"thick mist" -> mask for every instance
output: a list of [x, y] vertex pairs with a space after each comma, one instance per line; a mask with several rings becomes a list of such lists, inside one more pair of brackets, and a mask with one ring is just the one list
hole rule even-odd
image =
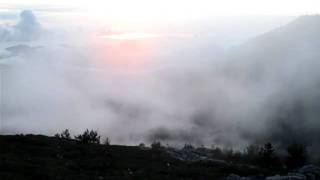
[[67, 128], [74, 134], [80, 133], [87, 128], [97, 130], [101, 135], [110, 137], [113, 143], [134, 144], [159, 140], [171, 144], [191, 143], [198, 145], [209, 145], [214, 144], [229, 147], [244, 147], [251, 143], [271, 141], [280, 146], [295, 142], [305, 143], [313, 147], [317, 147], [320, 134], [319, 92], [320, 81], [318, 72], [319, 64], [319, 45], [320, 16], [303, 16], [269, 31], [250, 36], [243, 34], [247, 39], [230, 46], [230, 40], [225, 47], [215, 39], [197, 34], [192, 36], [181, 35], [169, 36], [163, 35], [151, 38], [128, 40], [117, 40], [93, 35], [92, 30], [68, 31], [49, 29], [41, 25], [32, 11], [23, 11], [17, 24], [0, 26], [1, 53], [0, 58], [1, 82], [1, 133], [7, 134], [18, 133], [40, 133], [52, 135]]

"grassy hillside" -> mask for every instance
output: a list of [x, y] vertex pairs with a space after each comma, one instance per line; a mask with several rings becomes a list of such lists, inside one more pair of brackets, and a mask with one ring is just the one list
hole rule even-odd
[[16, 180], [24, 179], [29, 180], [39, 180], [64, 179], [77, 180], [88, 179], [92, 180], [113, 179], [191, 179], [219, 179], [226, 176], [231, 173], [235, 173], [241, 175], [257, 174], [258, 172], [237, 166], [223, 166], [208, 162], [185, 162], [174, 158], [164, 151], [155, 149], [146, 149], [135, 146], [127, 146], [91, 144], [81, 144], [74, 140], [67, 140], [39, 135], [15, 135], [13, 136], [0, 136], [0, 179], [5, 180], [9, 179]]

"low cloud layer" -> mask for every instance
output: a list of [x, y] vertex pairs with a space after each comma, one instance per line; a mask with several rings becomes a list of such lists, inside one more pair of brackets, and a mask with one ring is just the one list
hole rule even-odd
[[31, 10], [25, 10], [21, 12], [19, 22], [15, 25], [4, 25], [0, 26], [0, 42], [13, 41], [29, 41], [38, 39], [40, 35], [42, 30], [41, 27], [36, 18]]

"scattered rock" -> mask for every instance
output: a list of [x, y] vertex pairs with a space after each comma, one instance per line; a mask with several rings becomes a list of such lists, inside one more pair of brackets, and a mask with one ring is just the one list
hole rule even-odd
[[234, 174], [230, 174], [226, 179], [227, 180], [242, 180], [242, 178], [238, 175]]
[[288, 174], [283, 176], [279, 175], [264, 177], [241, 177], [237, 175], [233, 174], [229, 175], [226, 179], [227, 180], [267, 180], [320, 180], [320, 168], [316, 166], [312, 165], [307, 165], [302, 167], [296, 172], [292, 173], [288, 173]]
[[278, 175], [274, 176], [266, 177], [266, 180], [307, 180], [306, 176], [302, 175], [304, 174], [291, 173], [285, 176], [282, 176]]
[[312, 165], [306, 165], [304, 166], [298, 170], [298, 174], [299, 173], [306, 175], [307, 177], [309, 176], [313, 176], [317, 179], [320, 179], [320, 168], [316, 166]]

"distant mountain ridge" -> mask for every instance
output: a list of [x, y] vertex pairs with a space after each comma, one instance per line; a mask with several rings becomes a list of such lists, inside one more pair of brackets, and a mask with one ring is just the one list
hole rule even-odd
[[303, 48], [311, 48], [315, 46], [320, 46], [320, 15], [313, 16], [302, 16], [289, 23], [288, 24], [256, 37], [248, 41], [241, 46], [240, 45], [240, 50], [246, 53], [253, 53], [256, 55], [260, 54], [260, 57], [265, 56], [265, 52], [276, 54], [274, 53], [281, 54], [287, 54], [289, 49], [293, 53], [299, 52]]
[[[238, 83], [240, 87], [244, 86], [244, 90], [254, 90], [249, 98], [255, 99], [260, 98], [265, 98], [260, 108], [261, 112], [257, 113], [257, 118], [265, 121], [265, 131], [270, 135], [269, 139], [273, 140], [280, 143], [286, 143], [293, 139], [300, 141], [307, 144], [313, 144], [315, 151], [320, 145], [315, 139], [320, 138], [318, 131], [320, 114], [319, 110], [320, 106], [320, 76], [319, 72], [320, 66], [320, 15], [313, 16], [302, 16], [287, 24], [272, 31], [268, 32], [250, 40], [233, 50], [229, 55], [224, 70], [234, 83]], [[260, 132], [254, 132], [259, 134]]]

